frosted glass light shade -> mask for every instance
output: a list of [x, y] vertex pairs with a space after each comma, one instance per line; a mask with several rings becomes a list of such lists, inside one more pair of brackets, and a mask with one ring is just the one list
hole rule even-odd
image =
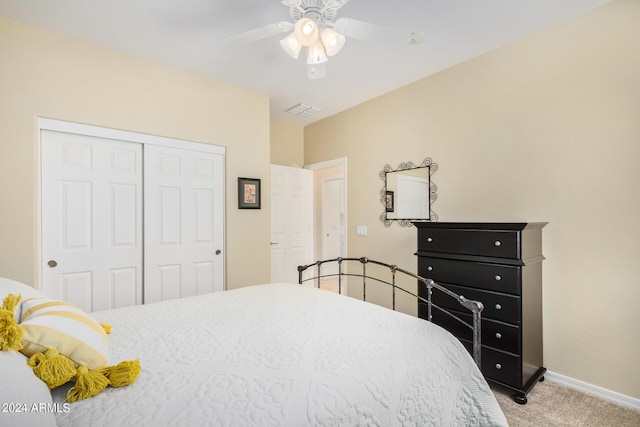
[[313, 65], [316, 64], [320, 64], [328, 61], [328, 58], [325, 52], [323, 44], [320, 42], [314, 44], [308, 48], [309, 50], [307, 64]]
[[312, 20], [308, 18], [300, 18], [296, 23], [294, 29], [294, 33], [298, 41], [302, 46], [306, 46], [308, 47], [314, 44], [318, 39], [319, 34], [319, 30], [317, 24]]
[[323, 32], [321, 38], [327, 55], [332, 56], [338, 53], [343, 47], [347, 38], [343, 35], [331, 28], [326, 28]]
[[291, 33], [290, 35], [280, 41], [280, 43], [284, 50], [291, 56], [296, 59], [298, 59], [300, 51], [302, 46], [297, 39], [294, 33]]

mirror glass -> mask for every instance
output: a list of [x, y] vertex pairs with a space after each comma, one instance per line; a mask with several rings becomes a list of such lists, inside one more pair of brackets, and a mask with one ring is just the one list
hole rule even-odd
[[389, 227], [394, 220], [403, 226], [410, 226], [413, 221], [437, 221], [437, 215], [431, 210], [431, 204], [437, 198], [436, 193], [437, 188], [430, 178], [437, 169], [437, 165], [428, 157], [419, 166], [411, 162], [403, 163], [396, 169], [392, 169], [388, 164], [380, 174], [385, 183], [381, 193], [381, 202], [384, 206], [384, 211], [380, 219]]

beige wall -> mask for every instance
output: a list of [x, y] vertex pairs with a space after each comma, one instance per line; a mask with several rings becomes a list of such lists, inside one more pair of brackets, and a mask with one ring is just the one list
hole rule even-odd
[[[305, 128], [305, 163], [348, 157], [348, 256], [368, 256], [415, 270], [416, 231], [412, 228], [384, 227], [379, 218], [383, 208], [379, 200], [382, 182], [378, 175], [385, 163], [395, 167], [406, 161], [420, 162], [429, 155], [440, 166], [432, 179], [438, 186], [438, 198], [433, 207], [443, 221], [549, 221], [544, 231], [544, 361], [551, 371], [640, 399], [640, 335], [638, 331], [640, 294], [636, 264], [640, 258], [640, 166], [640, 1], [621, 0], [452, 68]], [[369, 236], [355, 236], [356, 225], [368, 225]]]
[[305, 165], [304, 160], [304, 128], [301, 126], [280, 121], [273, 120], [271, 123], [271, 129], [270, 133], [271, 141], [271, 163], [284, 166], [295, 167], [302, 167]]
[[226, 146], [226, 222], [227, 288], [270, 281], [269, 243], [269, 197], [263, 197], [261, 211], [237, 209], [237, 176], [263, 178], [263, 194], [269, 194], [269, 99], [201, 77], [130, 57], [113, 51], [0, 18], [0, 275], [33, 284], [36, 280], [37, 214], [37, 151], [36, 118], [43, 117]]

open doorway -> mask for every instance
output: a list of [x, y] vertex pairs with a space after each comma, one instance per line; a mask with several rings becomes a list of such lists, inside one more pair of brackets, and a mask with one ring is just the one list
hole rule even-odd
[[[347, 253], [347, 203], [346, 158], [308, 165], [303, 169], [275, 165], [271, 165], [271, 282], [298, 282], [296, 266], [310, 264], [317, 260], [345, 257]], [[328, 280], [321, 284], [323, 289], [338, 291], [338, 279]], [[337, 273], [337, 263], [333, 263], [323, 266], [322, 274]], [[346, 294], [347, 284], [343, 282], [341, 292]], [[335, 271], [328, 270], [335, 267]]]
[[[315, 243], [314, 252], [317, 260], [332, 259], [339, 257], [346, 257], [347, 251], [347, 205], [346, 158], [345, 158], [308, 165], [304, 167], [313, 171], [314, 191], [314, 239]], [[338, 269], [336, 262], [323, 266], [322, 274], [336, 274]], [[337, 280], [326, 279], [322, 286], [323, 288], [338, 291]], [[342, 293], [346, 293], [346, 287], [343, 283]]]

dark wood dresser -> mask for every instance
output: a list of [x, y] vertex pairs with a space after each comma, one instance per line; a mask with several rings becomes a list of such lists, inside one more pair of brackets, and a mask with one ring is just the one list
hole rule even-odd
[[[483, 305], [481, 332], [482, 347], [481, 352], [483, 373], [488, 380], [498, 383], [515, 391], [514, 401], [524, 404], [528, 401], [526, 395], [537, 382], [544, 380], [542, 327], [542, 229], [547, 223], [471, 223], [415, 222], [418, 233], [417, 241], [418, 275], [430, 279], [469, 299], [481, 301]], [[471, 352], [472, 333], [470, 329], [434, 308], [431, 321], [442, 326], [460, 339]], [[471, 317], [456, 301], [433, 292], [432, 303], [453, 311], [460, 317], [471, 322]], [[427, 318], [428, 312], [425, 304], [419, 303], [418, 313], [421, 318]], [[427, 286], [421, 285], [418, 295], [427, 299]]]

